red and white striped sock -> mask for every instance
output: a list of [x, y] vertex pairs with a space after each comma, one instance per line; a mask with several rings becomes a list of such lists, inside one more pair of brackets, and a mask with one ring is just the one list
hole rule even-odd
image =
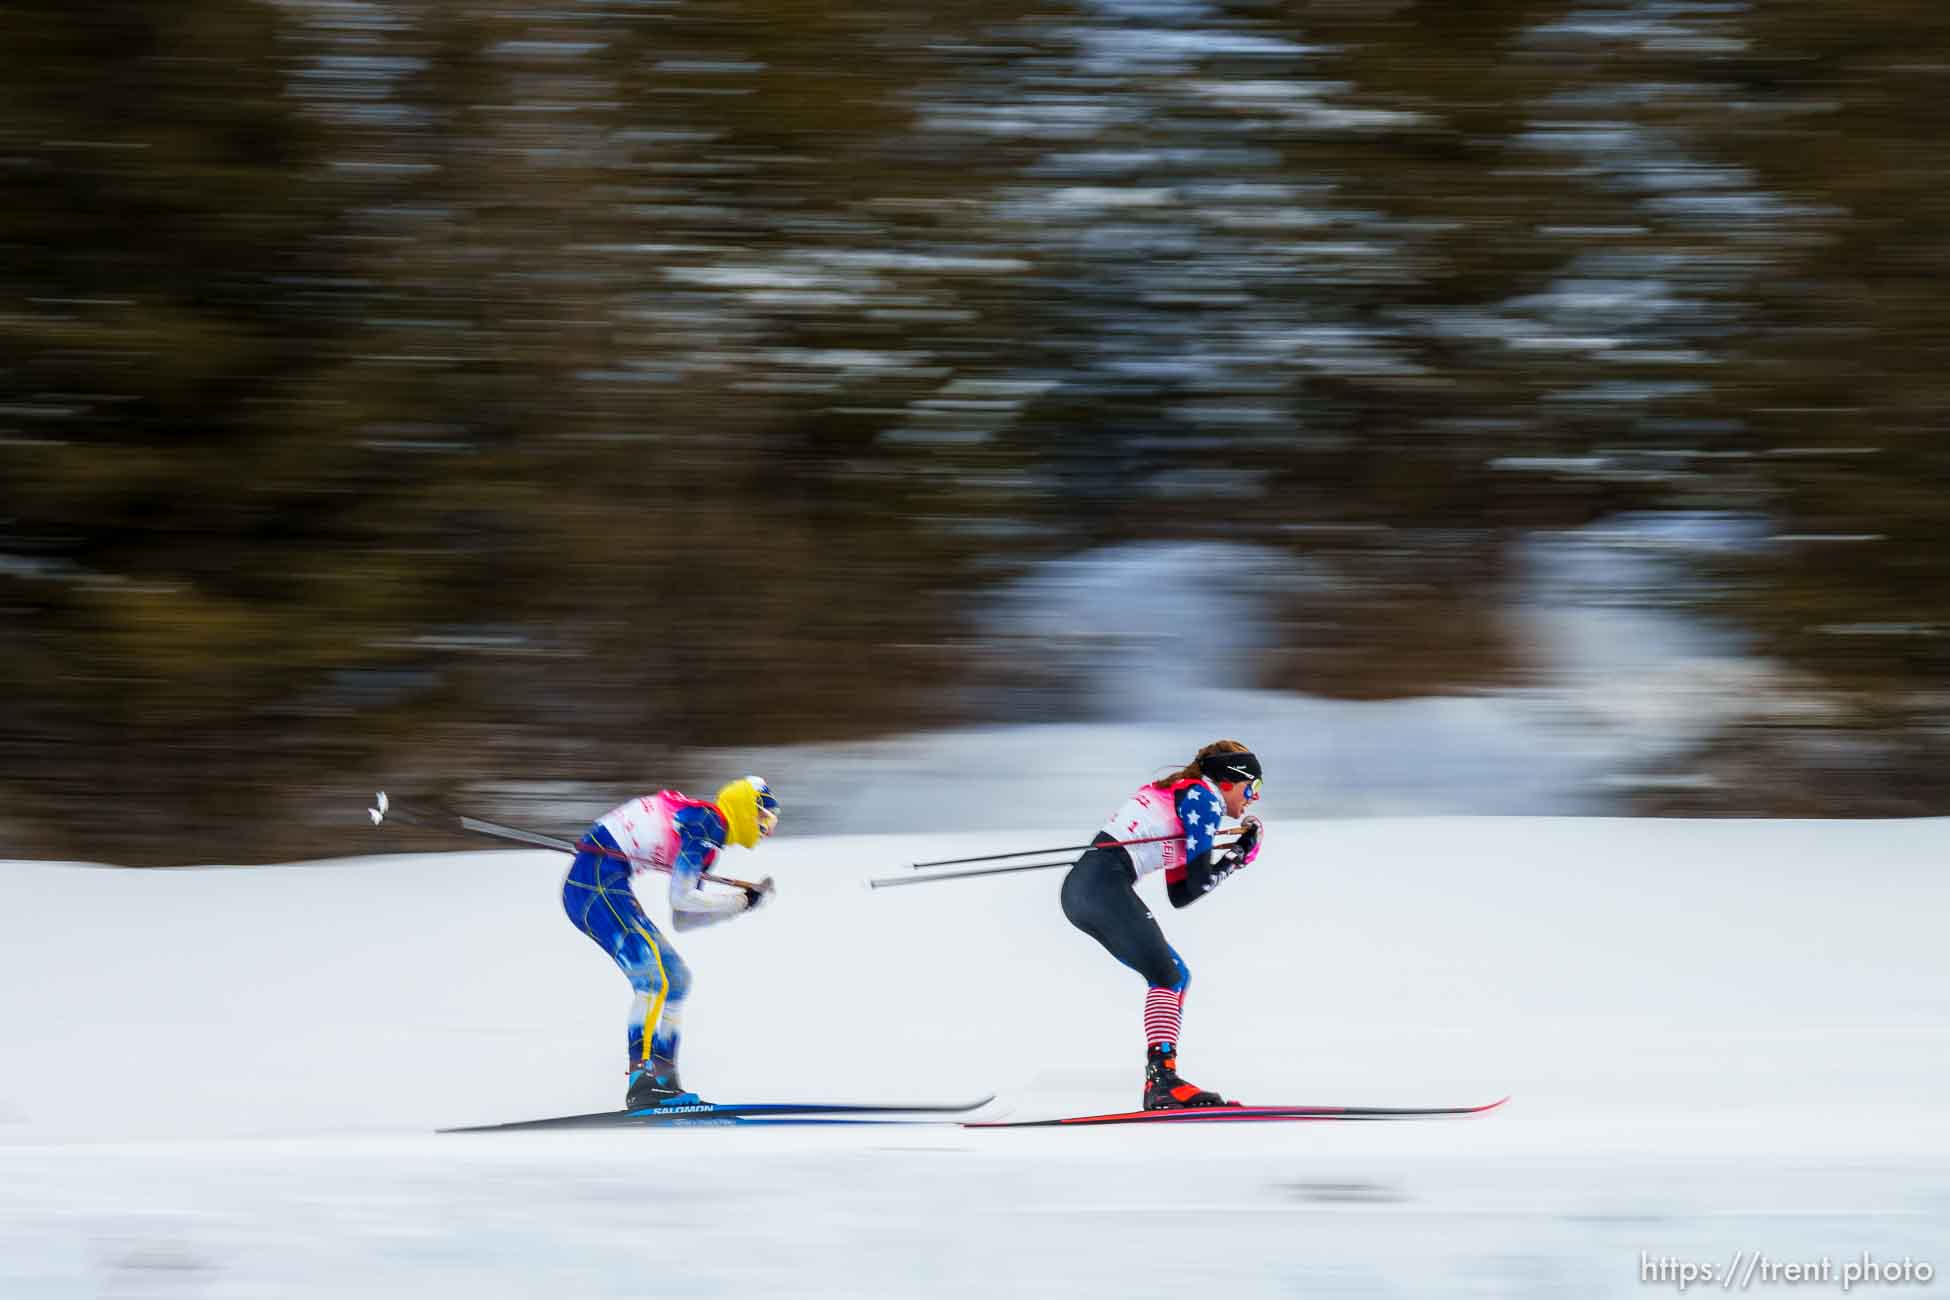
[[1145, 1003], [1144, 1020], [1147, 1048], [1164, 1043], [1177, 1044], [1181, 1021], [1182, 994], [1175, 989], [1153, 986], [1148, 989]]

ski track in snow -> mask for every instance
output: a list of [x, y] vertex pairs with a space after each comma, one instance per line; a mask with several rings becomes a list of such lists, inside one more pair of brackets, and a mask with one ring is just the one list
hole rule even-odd
[[[283, 867], [139, 872], [45, 863], [0, 863], [0, 1294], [11, 1300], [88, 1296], [1241, 1296], [1638, 1296], [1642, 1253], [1724, 1263], [1738, 1249], [1786, 1260], [1911, 1257], [1943, 1266], [1950, 1246], [1950, 956], [1941, 940], [1950, 821], [1824, 823], [1435, 818], [1273, 823], [1262, 860], [1194, 908], [1161, 916], [1194, 973], [1183, 1052], [1188, 1077], [1256, 1102], [1404, 1105], [1516, 1099], [1493, 1117], [1458, 1122], [979, 1132], [949, 1126], [434, 1136], [433, 1127], [609, 1108], [619, 1100], [624, 981], [558, 913], [559, 855], [525, 852], [363, 858]], [[1138, 1088], [1141, 986], [1060, 917], [1056, 871], [869, 893], [859, 883], [914, 859], [1067, 842], [1069, 832], [780, 839], [760, 851], [782, 892], [771, 912], [677, 940], [697, 975], [686, 1040], [686, 1079], [715, 1099], [955, 1100], [998, 1088], [1017, 1117], [1129, 1106]]]

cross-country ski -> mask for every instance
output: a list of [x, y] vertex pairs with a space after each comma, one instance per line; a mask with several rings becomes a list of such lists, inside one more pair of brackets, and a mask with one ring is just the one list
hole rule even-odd
[[670, 1103], [652, 1107], [442, 1129], [446, 1133], [472, 1133], [582, 1129], [658, 1128], [743, 1125], [801, 1125], [849, 1123], [948, 1122], [986, 1107], [995, 1098], [985, 1097], [971, 1102], [950, 1104], [746, 1103]]
[[1274, 1106], [1234, 1105], [1163, 1109], [1036, 1119], [966, 1120], [964, 1127], [988, 1129], [1015, 1128], [1090, 1127], [1114, 1125], [1138, 1125], [1320, 1121], [1367, 1121], [1416, 1120], [1476, 1116], [1495, 1111], [1511, 1099], [1507, 1098], [1476, 1106], [1442, 1107]]

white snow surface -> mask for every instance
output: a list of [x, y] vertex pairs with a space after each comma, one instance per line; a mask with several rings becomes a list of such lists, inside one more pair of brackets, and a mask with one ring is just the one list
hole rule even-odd
[[[7, 1300], [89, 1296], [318, 1297], [728, 1296], [955, 1297], [1628, 1296], [1678, 1289], [1642, 1280], [1643, 1254], [1726, 1266], [1738, 1250], [1784, 1261], [1950, 1261], [1950, 946], [1944, 943], [1950, 820], [1855, 823], [1433, 818], [1273, 822], [1261, 861], [1182, 913], [1144, 887], [1193, 973], [1181, 1058], [1188, 1078], [1258, 1102], [1401, 1105], [1513, 1101], [1494, 1115], [1466, 1121], [997, 1132], [926, 1126], [435, 1136], [435, 1127], [606, 1109], [621, 1101], [625, 981], [558, 910], [561, 856], [537, 851], [374, 857], [264, 868], [145, 871], [35, 862], [0, 863], [0, 1289]], [[1142, 986], [1061, 917], [1058, 870], [869, 892], [860, 883], [917, 859], [1076, 842], [1069, 832], [781, 838], [724, 868], [779, 879], [774, 908], [676, 941], [697, 975], [686, 1028], [685, 1080], [713, 1099], [955, 1100], [998, 1091], [993, 1113], [1025, 1117], [1128, 1107], [1138, 1098]]]

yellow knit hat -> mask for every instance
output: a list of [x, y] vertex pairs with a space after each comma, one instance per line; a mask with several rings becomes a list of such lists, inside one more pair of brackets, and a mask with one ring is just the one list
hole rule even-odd
[[779, 804], [766, 782], [760, 777], [748, 775], [724, 786], [715, 796], [715, 804], [725, 818], [730, 842], [746, 849], [755, 848], [761, 838], [770, 834], [777, 824]]

